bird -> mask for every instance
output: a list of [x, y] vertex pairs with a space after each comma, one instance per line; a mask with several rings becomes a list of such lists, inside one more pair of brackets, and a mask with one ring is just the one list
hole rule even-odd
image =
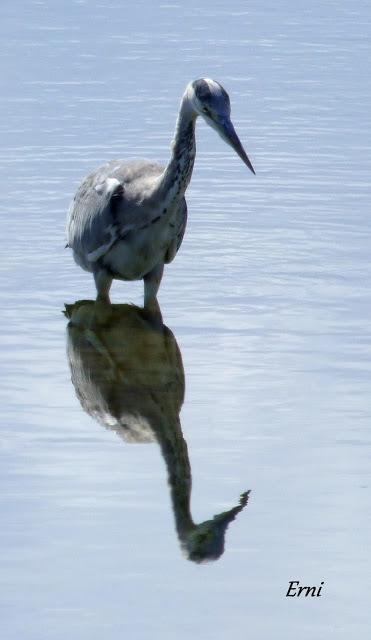
[[200, 78], [188, 84], [181, 100], [169, 162], [165, 167], [148, 160], [110, 160], [85, 177], [78, 188], [68, 212], [67, 225], [67, 247], [72, 249], [75, 262], [85, 270], [93, 274], [98, 300], [109, 301], [109, 293], [113, 279], [128, 281], [144, 280], [144, 308], [151, 310], [158, 308], [157, 296], [165, 265], [173, 261], [181, 245], [187, 222], [187, 208], [185, 193], [191, 179], [196, 154], [195, 129], [197, 117], [202, 117], [238, 155], [254, 175], [254, 167], [246, 153], [231, 121], [231, 108], [229, 95], [219, 82], [208, 78]]

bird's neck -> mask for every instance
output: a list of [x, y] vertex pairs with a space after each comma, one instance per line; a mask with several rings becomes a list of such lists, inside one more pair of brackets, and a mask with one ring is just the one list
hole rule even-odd
[[190, 507], [192, 478], [187, 446], [183, 436], [180, 421], [178, 415], [174, 420], [167, 423], [162, 417], [162, 423], [160, 428], [156, 430], [156, 434], [159, 445], [166, 464], [168, 475], [168, 481], [176, 528], [181, 543], [184, 538], [195, 526], [192, 519]]
[[193, 169], [196, 151], [195, 136], [195, 129], [196, 115], [188, 100], [187, 94], [185, 94], [182, 100], [176, 126], [174, 138], [172, 144], [170, 161], [164, 171], [159, 178], [156, 188], [156, 196], [161, 198], [164, 206], [168, 208], [177, 204], [183, 197], [190, 181]]

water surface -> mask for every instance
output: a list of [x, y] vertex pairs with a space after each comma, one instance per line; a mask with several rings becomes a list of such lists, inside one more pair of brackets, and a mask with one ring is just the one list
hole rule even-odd
[[[370, 90], [369, 75], [371, 11], [368, 2], [269, 2], [157, 3], [51, 2], [2, 2], [0, 136], [2, 255], [1, 275], [2, 339], [1, 596], [3, 636], [8, 640], [112, 639], [126, 635], [137, 640], [184, 638], [222, 639], [315, 638], [369, 637], [370, 345]], [[234, 123], [258, 174], [255, 178], [212, 131], [200, 122], [197, 126], [198, 155], [188, 196], [189, 222], [181, 252], [167, 268], [159, 295], [164, 321], [175, 340], [184, 371], [185, 395], [179, 418], [192, 475], [192, 519], [198, 524], [237, 506], [240, 494], [251, 489], [249, 501], [225, 531], [225, 550], [218, 560], [204, 565], [187, 559], [177, 533], [165, 458], [158, 443], [127, 443], [83, 410], [73, 385], [67, 354], [68, 333], [63, 304], [94, 297], [93, 278], [76, 267], [64, 245], [65, 212], [80, 178], [107, 158], [143, 156], [166, 162], [181, 93], [189, 80], [204, 76], [215, 77], [230, 91]], [[142, 283], [114, 283], [112, 301], [142, 305]], [[321, 599], [284, 598], [290, 579], [309, 585], [325, 583]]]

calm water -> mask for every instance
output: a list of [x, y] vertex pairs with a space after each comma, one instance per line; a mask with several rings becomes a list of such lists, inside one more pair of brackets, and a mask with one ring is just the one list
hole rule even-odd
[[[2, 99], [0, 103], [2, 259], [1, 273], [2, 359], [1, 572], [0, 576], [2, 636], [5, 640], [189, 639], [348, 638], [369, 638], [370, 544], [370, 441], [371, 269], [370, 256], [371, 94], [369, 78], [371, 10], [368, 1], [252, 2], [114, 2], [3, 0], [0, 11]], [[107, 158], [144, 156], [166, 162], [180, 97], [187, 82], [202, 75], [217, 78], [231, 94], [234, 123], [258, 174], [255, 178], [212, 131], [200, 122], [197, 129], [198, 157], [188, 196], [189, 223], [183, 246], [174, 263], [167, 268], [159, 296], [167, 331], [149, 325], [135, 309], [129, 320], [118, 306], [116, 325], [105, 334], [68, 329], [63, 304], [94, 297], [93, 279], [76, 267], [64, 245], [65, 212], [80, 178]], [[208, 526], [221, 558], [206, 565], [187, 559], [192, 540], [183, 533], [184, 517], [197, 524], [236, 507], [235, 513]], [[142, 283], [114, 283], [113, 302], [142, 304]], [[324, 580], [323, 597], [314, 599], [285, 598], [289, 580], [317, 586]], [[132, 441], [127, 443], [116, 416], [131, 410]], [[248, 504], [238, 507], [240, 494], [251, 489]], [[190, 472], [193, 480], [191, 514], [188, 510]]]

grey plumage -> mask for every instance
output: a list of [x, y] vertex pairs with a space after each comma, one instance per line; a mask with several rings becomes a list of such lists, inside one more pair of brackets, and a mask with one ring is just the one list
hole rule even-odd
[[[158, 209], [141, 206], [141, 199], [145, 184], [149, 186], [163, 173], [163, 167], [147, 160], [135, 160], [131, 161], [113, 160], [100, 167], [85, 178], [81, 184], [70, 207], [68, 227], [68, 245], [74, 249], [75, 258], [79, 265], [88, 271], [93, 271], [98, 263], [112, 272], [117, 279], [132, 279], [115, 272], [115, 265], [110, 259], [109, 251], [118, 241], [130, 241], [130, 235], [133, 236], [159, 222], [166, 211], [162, 210], [162, 215], [156, 215]], [[174, 217], [174, 222], [170, 222], [176, 242], [176, 250], [178, 250], [185, 231], [187, 216], [186, 202], [183, 198]], [[165, 262], [170, 262], [168, 252], [171, 242], [164, 254]], [[141, 215], [137, 215], [140, 207]]]
[[144, 279], [145, 289], [145, 307], [157, 307], [156, 295], [161, 281], [164, 265], [173, 260], [182, 242], [187, 222], [187, 208], [184, 195], [191, 178], [195, 156], [195, 124], [197, 116], [201, 115], [235, 150], [252, 171], [252, 166], [243, 149], [230, 120], [230, 106], [228, 94], [217, 82], [207, 79], [202, 79], [188, 85], [182, 99], [170, 161], [165, 168], [147, 160], [135, 160], [127, 162], [119, 160], [110, 161], [87, 176], [82, 182], [70, 207], [67, 226], [68, 246], [72, 249], [75, 260], [81, 267], [94, 274], [98, 297], [107, 297], [113, 279], [130, 280]]

